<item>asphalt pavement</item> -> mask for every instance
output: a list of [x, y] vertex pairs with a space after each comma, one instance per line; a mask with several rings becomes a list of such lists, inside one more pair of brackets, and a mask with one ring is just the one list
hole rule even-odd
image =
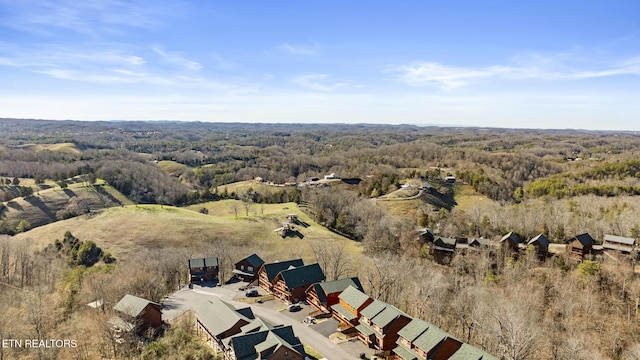
[[305, 343], [313, 348], [329, 360], [350, 360], [357, 359], [360, 352], [372, 353], [370, 349], [366, 348], [363, 343], [336, 344], [326, 336], [328, 329], [326, 324], [319, 333], [314, 328], [301, 322], [311, 310], [311, 306], [302, 304], [302, 310], [297, 312], [290, 312], [286, 310], [287, 304], [276, 300], [271, 300], [260, 303], [251, 304], [235, 301], [244, 298], [244, 292], [237, 290], [244, 283], [238, 283], [219, 287], [194, 285], [192, 289], [184, 288], [166, 297], [163, 303], [163, 320], [170, 322], [186, 312], [195, 308], [207, 299], [219, 298], [232, 304], [237, 307], [243, 307], [250, 306], [255, 315], [275, 324], [291, 325], [296, 335]]

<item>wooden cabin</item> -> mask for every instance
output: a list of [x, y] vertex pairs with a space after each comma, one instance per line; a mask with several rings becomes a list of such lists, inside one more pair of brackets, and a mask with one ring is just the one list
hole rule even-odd
[[260, 268], [265, 262], [256, 254], [250, 255], [237, 262], [234, 266], [233, 274], [237, 278], [243, 281], [248, 282], [254, 282], [257, 278], [257, 273]]
[[306, 301], [320, 313], [317, 315], [324, 314], [330, 315], [332, 306], [339, 303], [339, 296], [347, 287], [351, 286], [356, 288], [360, 291], [363, 291], [361, 283], [357, 277], [325, 282], [320, 282], [313, 284], [306, 289]]
[[433, 257], [436, 262], [440, 264], [449, 264], [453, 258], [456, 248], [457, 240], [454, 238], [436, 237], [430, 245], [430, 253]]
[[362, 310], [372, 303], [373, 299], [357, 288], [349, 285], [338, 297], [338, 304], [331, 306], [332, 316], [339, 321], [339, 329], [344, 332], [347, 332], [355, 326], [358, 325]]
[[229, 339], [229, 346], [225, 352], [225, 359], [232, 360], [247, 360], [251, 359], [272, 360], [304, 360], [307, 356], [303, 345], [300, 340], [295, 334], [291, 326], [278, 326], [267, 329], [263, 329], [234, 336]]
[[143, 335], [147, 330], [157, 328], [162, 325], [162, 314], [161, 310], [162, 306], [160, 304], [128, 294], [126, 294], [114, 307], [119, 317], [127, 326], [127, 330], [131, 330], [135, 332], [139, 335]]
[[581, 262], [584, 259], [585, 255], [591, 252], [595, 242], [591, 236], [587, 233], [582, 233], [584, 234], [577, 235], [571, 239], [566, 243], [566, 252], [569, 259]]
[[530, 240], [527, 244], [527, 246], [534, 246], [536, 250], [538, 257], [542, 260], [546, 259], [548, 252], [550, 242], [546, 237], [544, 234], [540, 234]]
[[220, 299], [207, 300], [196, 308], [196, 334], [208, 344], [216, 351], [223, 351], [227, 348], [224, 340], [242, 332], [242, 327], [252, 322], [255, 317], [250, 307], [237, 309], [232, 305]]
[[198, 282], [203, 281], [212, 281], [218, 279], [219, 266], [218, 257], [211, 257], [209, 258], [197, 258], [189, 259], [188, 261], [190, 277], [190, 283]]
[[286, 269], [277, 274], [273, 281], [273, 293], [280, 300], [292, 303], [304, 300], [306, 296], [305, 290], [311, 285], [318, 282], [324, 281], [326, 278], [322, 269], [317, 263], [309, 265]]
[[412, 320], [410, 316], [390, 305], [379, 300], [376, 300], [361, 311], [360, 323], [356, 328], [358, 334], [358, 338], [366, 345], [371, 348], [390, 354], [392, 349], [396, 347], [396, 343], [399, 337], [398, 332]]
[[517, 253], [519, 250], [519, 246], [523, 243], [521, 239], [517, 234], [513, 232], [509, 232], [501, 238], [500, 243], [503, 249], [507, 251], [508, 250], [512, 251]]
[[305, 265], [301, 259], [290, 260], [281, 262], [267, 263], [263, 264], [258, 271], [259, 286], [267, 292], [272, 293], [273, 291], [273, 281], [278, 274], [283, 270], [291, 268], [299, 267]]

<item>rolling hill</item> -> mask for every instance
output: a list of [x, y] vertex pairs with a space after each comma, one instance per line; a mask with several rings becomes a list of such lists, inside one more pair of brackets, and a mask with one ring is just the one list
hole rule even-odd
[[[316, 224], [293, 203], [281, 204], [255, 205], [259, 214], [235, 217], [230, 205], [236, 200], [227, 200], [197, 205], [198, 209], [205, 208], [209, 209], [210, 216], [191, 209], [156, 205], [132, 205], [110, 208], [94, 216], [81, 216], [45, 225], [15, 236], [30, 241], [41, 248], [57, 239], [61, 239], [66, 231], [70, 231], [77, 237], [83, 240], [92, 240], [103, 249], [112, 253], [119, 259], [126, 261], [127, 255], [145, 248], [199, 247], [214, 239], [223, 239], [240, 246], [249, 245], [261, 247], [271, 252], [306, 258], [313, 258], [310, 244], [334, 240], [343, 244], [350, 253], [361, 253], [360, 244], [333, 233], [321, 226]], [[284, 239], [274, 233], [289, 213], [296, 214], [303, 225], [294, 225], [303, 237], [288, 237]]]

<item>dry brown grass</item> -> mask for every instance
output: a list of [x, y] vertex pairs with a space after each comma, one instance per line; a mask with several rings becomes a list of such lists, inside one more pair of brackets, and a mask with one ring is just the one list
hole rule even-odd
[[[195, 248], [203, 246], [211, 240], [224, 240], [234, 245], [265, 249], [267, 253], [277, 254], [280, 259], [300, 257], [308, 261], [313, 261], [312, 243], [334, 241], [342, 243], [350, 253], [362, 253], [360, 244], [333, 233], [321, 226], [316, 224], [293, 203], [264, 205], [264, 214], [235, 217], [229, 208], [230, 200], [198, 205], [210, 209], [210, 214], [206, 215], [189, 209], [155, 205], [133, 205], [111, 208], [93, 217], [82, 216], [42, 226], [16, 236], [33, 242], [41, 248], [57, 239], [61, 239], [66, 231], [70, 231], [81, 240], [93, 240], [106, 251], [110, 251], [117, 259], [126, 260], [128, 255], [145, 248]], [[273, 231], [285, 220], [288, 213], [295, 213], [308, 227], [296, 226], [296, 230], [303, 234], [303, 239], [290, 237], [283, 239]]]

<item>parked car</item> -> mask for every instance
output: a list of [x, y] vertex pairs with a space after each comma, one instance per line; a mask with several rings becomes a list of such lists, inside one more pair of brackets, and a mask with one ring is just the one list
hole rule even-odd
[[297, 304], [293, 304], [288, 306], [288, 311], [291, 312], [296, 312], [301, 310], [302, 309], [300, 305]]
[[246, 291], [245, 294], [246, 297], [258, 297], [259, 295], [259, 293], [257, 289], [250, 289]]

